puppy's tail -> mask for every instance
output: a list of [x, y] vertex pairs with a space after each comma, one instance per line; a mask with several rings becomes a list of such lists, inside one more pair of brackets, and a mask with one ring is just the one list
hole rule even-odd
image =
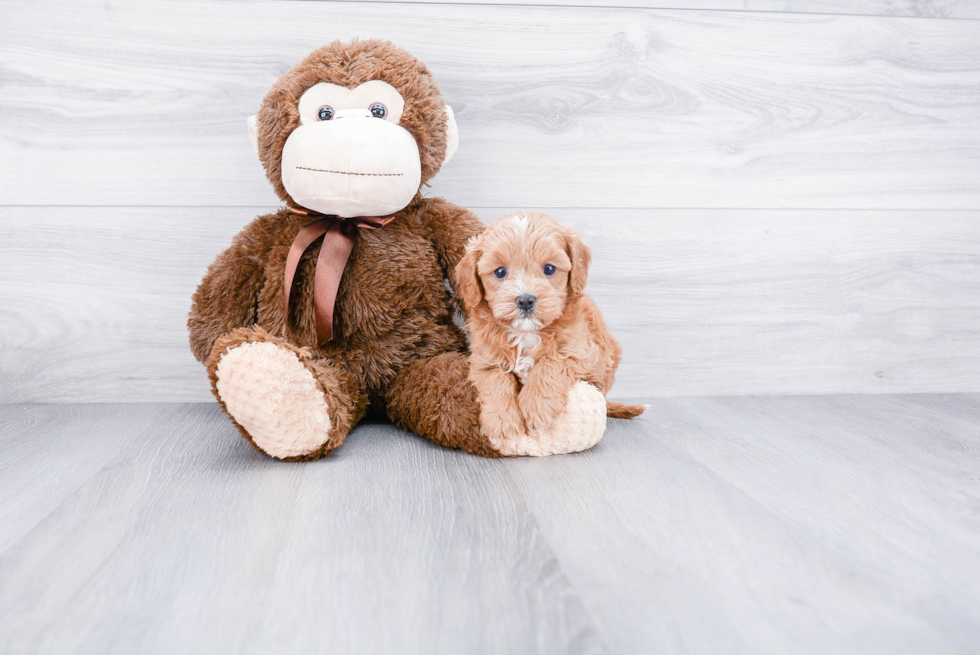
[[611, 401], [607, 401], [606, 405], [607, 409], [607, 417], [616, 418], [631, 419], [640, 416], [648, 407], [648, 405], [633, 405], [615, 402]]

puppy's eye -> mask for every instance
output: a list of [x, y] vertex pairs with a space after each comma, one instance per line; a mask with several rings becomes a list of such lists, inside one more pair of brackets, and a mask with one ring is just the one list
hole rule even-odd
[[334, 111], [332, 107], [326, 105], [319, 108], [317, 115], [317, 119], [320, 121], [327, 121], [332, 119], [334, 115]]
[[506, 268], [502, 267], [498, 267], [493, 273], [496, 278], [501, 279], [505, 277], [507, 273]]
[[380, 118], [385, 118], [387, 114], [387, 110], [384, 104], [378, 103], [374, 103], [369, 108], [371, 113], [373, 117]]
[[549, 264], [543, 266], [543, 271], [546, 276], [553, 276], [556, 271], [556, 266]]

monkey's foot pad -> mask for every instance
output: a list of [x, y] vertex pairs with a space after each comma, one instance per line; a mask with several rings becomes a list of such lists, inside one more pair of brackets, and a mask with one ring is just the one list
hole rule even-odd
[[565, 411], [546, 429], [523, 435], [517, 435], [493, 445], [504, 455], [521, 456], [542, 456], [580, 452], [595, 446], [602, 438], [606, 425], [606, 400], [598, 388], [580, 380], [570, 391]]
[[280, 459], [308, 454], [316, 450], [327, 441], [331, 425], [326, 399], [315, 378], [294, 353], [268, 342], [249, 342], [231, 349], [221, 357], [217, 369], [217, 390], [229, 413], [248, 433], [255, 444], [267, 454]]

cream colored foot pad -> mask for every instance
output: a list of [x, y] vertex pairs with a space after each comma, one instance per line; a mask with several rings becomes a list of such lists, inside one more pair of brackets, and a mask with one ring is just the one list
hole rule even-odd
[[302, 364], [294, 353], [269, 342], [249, 342], [232, 349], [221, 357], [217, 369], [217, 389], [230, 414], [249, 434], [257, 446], [272, 457], [283, 458], [304, 455], [315, 451], [327, 441], [331, 425], [326, 399], [311, 372]]

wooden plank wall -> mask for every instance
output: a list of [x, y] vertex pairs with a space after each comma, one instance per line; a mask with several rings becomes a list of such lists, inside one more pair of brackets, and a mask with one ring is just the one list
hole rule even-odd
[[184, 323], [190, 295], [209, 262], [249, 219], [278, 205], [245, 138], [244, 123], [275, 78], [310, 50], [335, 38], [388, 37], [428, 63], [457, 115], [462, 137], [459, 153], [430, 189], [491, 219], [513, 209], [541, 209], [578, 228], [595, 251], [591, 290], [626, 349], [615, 396], [980, 391], [980, 20], [977, 2], [693, 0], [631, 8], [605, 0], [561, 6], [481, 3], [325, 2], [0, 0], [0, 402], [94, 401], [196, 401], [210, 398], [202, 370], [187, 350]]

